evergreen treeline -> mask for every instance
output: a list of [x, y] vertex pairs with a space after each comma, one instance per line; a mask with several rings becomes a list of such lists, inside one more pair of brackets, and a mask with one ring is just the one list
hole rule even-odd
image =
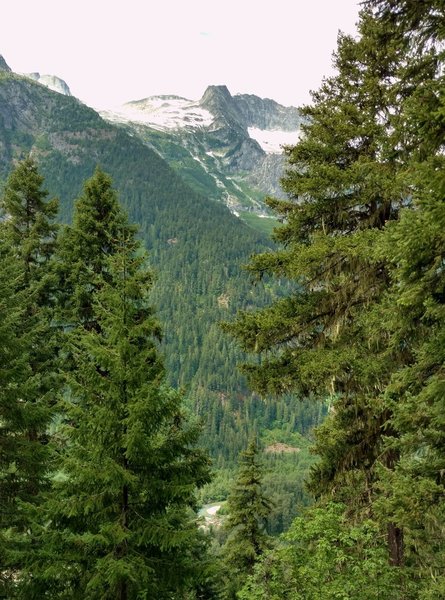
[[444, 148], [444, 2], [399, 0], [367, 0], [360, 16], [357, 38], [340, 34], [334, 59], [337, 74], [325, 80], [313, 97], [313, 103], [302, 110], [305, 119], [299, 144], [287, 149], [288, 169], [283, 182], [288, 201], [268, 200], [283, 224], [274, 231], [278, 250], [254, 257], [249, 268], [254, 275], [288, 279], [294, 286], [294, 292], [262, 309], [241, 312], [229, 328], [244, 349], [260, 358], [243, 366], [252, 388], [261, 393], [292, 393], [329, 398], [331, 408], [325, 421], [316, 432], [315, 452], [320, 456], [307, 482], [318, 503], [295, 521], [276, 548], [262, 558], [238, 595], [245, 600], [262, 599], [394, 598], [431, 600], [445, 598], [444, 430], [444, 269], [445, 259]]
[[[445, 598], [444, 427], [445, 206], [444, 201], [444, 8], [442, 1], [365, 0], [357, 38], [340, 34], [334, 62], [338, 73], [325, 81], [304, 109], [303, 135], [296, 146], [287, 148], [288, 168], [283, 184], [288, 200], [268, 200], [282, 224], [274, 231], [276, 246], [250, 260], [250, 275], [266, 282], [264, 296], [246, 304], [228, 329], [254, 359], [242, 367], [255, 393], [284, 396], [273, 408], [253, 395], [244, 405], [223, 392], [238, 389], [218, 379], [223, 372], [194, 379], [198, 411], [206, 403], [205, 388], [213, 392], [212, 435], [238, 427], [244, 444], [264, 418], [296, 449], [307, 415], [323, 415], [320, 407], [327, 399], [328, 414], [315, 433], [316, 461], [307, 484], [317, 503], [298, 516], [284, 535], [272, 544], [264, 521], [274, 513], [253, 442], [242, 455], [227, 505], [226, 538], [211, 570], [194, 519], [194, 490], [209, 480], [206, 457], [196, 448], [197, 430], [184, 413], [179, 395], [167, 386], [158, 348], [159, 329], [146, 294], [153, 278], [130, 225], [118, 205], [107, 176], [99, 170], [85, 186], [73, 223], [57, 237], [53, 221], [56, 203], [47, 201], [32, 160], [23, 162], [9, 179], [4, 195], [0, 245], [2, 387], [0, 392], [1, 496], [0, 548], [2, 593], [5, 598], [211, 598], [274, 599], [429, 600]], [[185, 325], [198, 320], [209, 297], [203, 294], [193, 308], [183, 303], [186, 295], [212, 279], [219, 311], [231, 315], [224, 271], [203, 277], [202, 261], [214, 253], [202, 228], [202, 243], [188, 244], [168, 263], [180, 287], [170, 310], [184, 307]], [[153, 204], [153, 219], [144, 225], [156, 229], [160, 213], [172, 228], [164, 242], [173, 256], [190, 229], [207, 210], [190, 207], [191, 220], [178, 230], [171, 207]], [[205, 340], [201, 329], [183, 326], [181, 348], [194, 349]], [[178, 353], [176, 361], [197, 374], [203, 364]], [[294, 419], [295, 397], [306, 397], [298, 424]], [[127, 184], [130, 206], [141, 211], [141, 196], [131, 201], [131, 181]], [[228, 348], [209, 326], [223, 356]], [[282, 417], [286, 408], [292, 424], [287, 431]], [[241, 443], [232, 435], [231, 449]], [[275, 442], [262, 433], [264, 444]], [[183, 274], [196, 272], [189, 282]]]
[[49, 201], [33, 159], [21, 161], [8, 179], [2, 201], [2, 220], [0, 224], [2, 349], [0, 413], [0, 584], [0, 598], [77, 598], [81, 599], [184, 598], [206, 584], [205, 541], [197, 526], [195, 515], [195, 490], [209, 480], [208, 458], [196, 446], [199, 432], [182, 407], [182, 396], [165, 384], [165, 370], [158, 350], [160, 330], [148, 297], [153, 278], [135, 230], [120, 207], [109, 177], [98, 168], [77, 201], [73, 223], [58, 235], [54, 220], [58, 201]]

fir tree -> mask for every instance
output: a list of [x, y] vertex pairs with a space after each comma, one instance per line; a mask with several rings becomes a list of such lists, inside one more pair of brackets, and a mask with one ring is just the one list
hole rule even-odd
[[[443, 2], [401, 0], [371, 0], [365, 3], [377, 11], [361, 13], [360, 40], [341, 39], [336, 61], [340, 76], [327, 81], [304, 113], [308, 118], [303, 138], [296, 147], [287, 150], [292, 167], [283, 182], [291, 201], [271, 201], [285, 224], [276, 231], [276, 238], [285, 244], [281, 251], [255, 258], [250, 269], [256, 275], [270, 274], [295, 280], [294, 296], [258, 313], [244, 313], [232, 329], [246, 349], [260, 354], [261, 362], [245, 367], [254, 386], [261, 391], [332, 391], [332, 412], [317, 433], [316, 451], [321, 455], [309, 484], [317, 495], [346, 501], [346, 535], [358, 541], [356, 523], [366, 533], [366, 516], [374, 517], [375, 535], [387, 526], [390, 564], [400, 568], [386, 572], [397, 584], [390, 593], [390, 580], [383, 591], [378, 585], [361, 594], [428, 599], [443, 597], [444, 581], [444, 445], [443, 426], [444, 302], [443, 111]], [[245, 590], [245, 598], [262, 597], [268, 576], [274, 577], [274, 563], [267, 571], [267, 559], [258, 570], [258, 590]], [[320, 598], [351, 594], [359, 598], [362, 590], [348, 591], [349, 574], [338, 589], [330, 576]], [[283, 555], [299, 560], [299, 538], [296, 549], [285, 549]], [[278, 576], [290, 574], [285, 562]], [[305, 574], [305, 558], [301, 564], [301, 576]], [[380, 546], [375, 556], [381, 561]]]
[[405, 210], [396, 226], [391, 228], [381, 252], [392, 259], [393, 267], [392, 276], [393, 284], [379, 315], [380, 321], [390, 335], [392, 351], [402, 348], [408, 358], [402, 367], [394, 371], [383, 399], [392, 412], [392, 431], [387, 432], [385, 445], [398, 453], [399, 459], [393, 468], [383, 470], [377, 507], [381, 516], [388, 520], [395, 517], [407, 532], [406, 547], [415, 575], [419, 580], [419, 598], [443, 598], [445, 558], [444, 512], [445, 470], [444, 452], [445, 448], [444, 391], [445, 306], [443, 265], [445, 260], [444, 160], [438, 147], [436, 153], [421, 161], [417, 153], [408, 164], [407, 175], [410, 181], [415, 210]]
[[[388, 363], [384, 351], [388, 338], [381, 329], [373, 330], [368, 316], [371, 307], [379, 302], [389, 283], [388, 266], [384, 257], [377, 257], [374, 251], [384, 233], [386, 224], [397, 219], [407, 191], [406, 182], [398, 177], [402, 148], [395, 145], [395, 125], [401, 117], [396, 95], [411, 92], [402, 86], [398, 73], [405, 49], [389, 40], [382, 46], [380, 25], [369, 12], [362, 12], [359, 26], [360, 40], [340, 34], [334, 62], [339, 74], [324, 81], [319, 91], [313, 93], [313, 104], [301, 110], [306, 119], [299, 144], [287, 149], [289, 167], [282, 184], [290, 199], [268, 201], [283, 223], [275, 231], [275, 239], [283, 245], [276, 252], [259, 255], [252, 260], [248, 270], [255, 276], [269, 275], [293, 282], [293, 294], [265, 309], [240, 313], [236, 323], [229, 328], [245, 350], [258, 354], [260, 360], [244, 367], [252, 386], [261, 393], [280, 393], [295, 392], [300, 396], [330, 397], [335, 406], [318, 435], [316, 449], [322, 458], [313, 471], [310, 488], [317, 496], [333, 494], [357, 514], [366, 514], [373, 497], [377, 463], [382, 456], [384, 428], [390, 416], [380, 399], [394, 366]], [[387, 534], [392, 562], [401, 563], [402, 535], [393, 523]], [[388, 465], [395, 460], [389, 450], [385, 457]]]
[[51, 322], [55, 297], [52, 257], [55, 243], [56, 227], [52, 222], [57, 210], [57, 200], [47, 201], [47, 192], [42, 189], [43, 180], [33, 160], [27, 159], [17, 165], [7, 181], [1, 204], [4, 220], [1, 224], [0, 239], [1, 250], [2, 330], [2, 355], [0, 417], [0, 535], [9, 540], [9, 553], [6, 548], [2, 576], [10, 576], [15, 582], [25, 546], [33, 541], [28, 507], [38, 503], [40, 494], [48, 485], [49, 456], [48, 431], [59, 383], [57, 371], [57, 334]]
[[115, 248], [119, 235], [122, 236], [124, 230], [135, 231], [134, 227], [130, 226], [127, 219], [120, 206], [110, 176], [97, 167], [92, 177], [85, 182], [82, 193], [76, 201], [72, 225], [64, 228], [60, 237], [60, 242], [58, 271], [63, 298], [60, 303], [62, 321], [66, 324], [82, 324], [86, 328], [94, 328], [92, 303], [92, 296], [96, 285], [102, 281], [101, 276], [107, 280], [106, 265], [107, 257], [115, 252]]
[[[35, 160], [28, 158], [18, 164], [9, 177], [5, 188], [1, 204], [1, 208], [6, 220], [7, 229], [11, 245], [23, 263], [26, 277], [24, 285], [40, 285], [39, 295], [49, 275], [41, 266], [48, 262], [54, 252], [57, 228], [53, 221], [57, 215], [58, 205], [58, 199], [47, 200], [48, 192], [41, 188], [44, 180], [39, 173]], [[33, 300], [38, 301], [40, 296]]]
[[[144, 254], [118, 205], [113, 202], [108, 206], [113, 213], [94, 225], [104, 237], [96, 258], [78, 245], [79, 253], [92, 260], [84, 262], [82, 271], [74, 252], [71, 256], [76, 273], [81, 272], [78, 297], [86, 300], [70, 316], [78, 315], [67, 335], [67, 353], [71, 358], [63, 407], [65, 448], [62, 454], [60, 472], [45, 506], [45, 516], [51, 522], [41, 528], [42, 550], [28, 566], [29, 582], [27, 593], [39, 597], [128, 599], [137, 597], [180, 598], [200, 577], [199, 553], [203, 546], [193, 513], [195, 488], [208, 481], [207, 458], [195, 446], [199, 430], [188, 422], [181, 406], [181, 395], [166, 386], [164, 367], [155, 344], [160, 332], [147, 298], [153, 279]], [[83, 203], [78, 203], [74, 223], [89, 228], [90, 220], [80, 213], [92, 211]], [[105, 175], [96, 173], [89, 186], [98, 178], [104, 181]], [[70, 234], [81, 239], [82, 227]], [[107, 223], [112, 223], [112, 231], [107, 236]], [[64, 271], [69, 274], [69, 263]]]
[[262, 467], [259, 461], [259, 450], [256, 442], [253, 438], [249, 443], [247, 449], [241, 453], [238, 473], [227, 502], [228, 515], [224, 524], [224, 528], [227, 532], [228, 536], [222, 551], [225, 571], [225, 589], [224, 593], [226, 598], [236, 598], [236, 592], [240, 590], [246, 577], [252, 573], [254, 565], [271, 545], [270, 539], [266, 532], [266, 523], [272, 507], [271, 503], [264, 493], [262, 486], [263, 478]]
[[376, 508], [385, 519], [397, 519], [406, 531], [406, 553], [419, 584], [419, 598], [443, 598], [445, 554], [443, 496], [445, 482], [443, 476], [443, 388], [444, 341], [443, 302], [444, 219], [443, 140], [445, 131], [443, 116], [443, 71], [445, 56], [443, 45], [445, 34], [442, 2], [427, 1], [421, 2], [382, 0], [372, 0], [366, 3], [372, 7], [381, 23], [384, 34], [406, 48], [407, 64], [404, 77], [411, 80], [414, 90], [403, 102], [402, 117], [395, 133], [406, 148], [402, 175], [409, 188], [409, 199], [415, 210], [404, 209], [400, 223], [389, 228], [380, 252], [391, 260], [393, 284], [376, 317], [390, 338], [388, 362], [398, 353], [403, 353], [404, 359], [394, 371], [383, 399], [392, 415], [391, 426], [386, 432], [386, 447], [400, 456], [393, 469], [384, 466]]
[[0, 563], [2, 567], [0, 578], [0, 598], [8, 597], [15, 574], [15, 569], [11, 566], [11, 556], [12, 542], [8, 530], [23, 519], [18, 519], [17, 497], [29, 499], [28, 486], [23, 484], [22, 479], [34, 466], [28, 463], [34, 457], [35, 444], [27, 439], [25, 425], [26, 421], [24, 404], [22, 400], [23, 384], [27, 380], [28, 366], [29, 338], [17, 336], [24, 314], [24, 297], [15, 292], [23, 277], [20, 263], [11, 251], [4, 237], [4, 224], [0, 228], [0, 326], [1, 352], [0, 361], [1, 365], [0, 376]]

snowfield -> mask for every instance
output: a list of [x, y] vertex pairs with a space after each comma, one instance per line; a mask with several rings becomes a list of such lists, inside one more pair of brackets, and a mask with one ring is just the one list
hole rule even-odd
[[102, 112], [106, 119], [121, 122], [125, 122], [129, 121], [146, 124], [155, 129], [161, 130], [188, 129], [194, 129], [211, 125], [213, 121], [213, 115], [208, 111], [199, 106], [198, 102], [174, 96], [154, 96], [138, 101], [130, 102], [122, 106], [112, 110]]
[[[191, 130], [210, 126], [214, 120], [214, 116], [207, 110], [200, 106], [199, 102], [176, 96], [154, 96], [138, 101], [133, 101], [112, 109], [100, 111], [101, 115], [107, 120], [121, 123], [130, 122], [140, 123], [161, 131], [187, 129]], [[281, 130], [264, 130], [254, 127], [248, 127], [248, 135], [256, 141], [265, 152], [271, 154], [282, 154], [282, 145], [293, 144], [297, 143], [299, 132], [292, 132]], [[211, 152], [206, 152], [210, 156], [216, 156]]]
[[293, 145], [298, 141], [299, 132], [293, 131], [292, 132], [280, 130], [262, 130], [258, 128], [250, 127], [248, 130], [249, 136], [256, 141], [265, 152], [271, 154], [279, 154], [283, 152], [281, 145]]

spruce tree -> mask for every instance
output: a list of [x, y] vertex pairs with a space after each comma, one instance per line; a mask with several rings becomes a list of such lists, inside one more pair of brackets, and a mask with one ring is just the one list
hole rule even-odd
[[[407, 195], [407, 185], [398, 176], [403, 145], [395, 145], [395, 125], [400, 117], [399, 94], [410, 95], [410, 89], [402, 84], [399, 73], [405, 49], [389, 39], [381, 45], [381, 27], [370, 12], [362, 12], [359, 26], [360, 39], [340, 34], [335, 59], [338, 74], [325, 80], [319, 90], [313, 94], [313, 104], [302, 108], [305, 119], [299, 144], [287, 149], [289, 167], [282, 184], [290, 199], [284, 201], [271, 199], [269, 203], [283, 223], [275, 231], [274, 237], [282, 245], [276, 252], [255, 256], [248, 268], [259, 279], [265, 275], [288, 279], [292, 284], [293, 294], [260, 311], [241, 312], [236, 323], [229, 327], [246, 351], [257, 354], [261, 359], [244, 367], [253, 388], [262, 393], [296, 393], [300, 396], [330, 397], [333, 409], [319, 434], [315, 450], [322, 458], [313, 470], [310, 487], [316, 496], [325, 495], [344, 501], [357, 515], [369, 512], [377, 478], [376, 465], [382, 457], [384, 429], [390, 416], [380, 399], [394, 367], [386, 361], [387, 335], [380, 329], [375, 329], [368, 317], [371, 307], [379, 302], [390, 283], [386, 258], [376, 255], [375, 250], [388, 222], [396, 220]], [[388, 539], [391, 561], [400, 564], [403, 544], [401, 532], [395, 524], [389, 524]], [[389, 449], [383, 458], [389, 464], [395, 461]]]
[[[57, 209], [57, 200], [46, 201], [47, 192], [42, 189], [43, 180], [33, 160], [27, 159], [19, 163], [8, 179], [1, 202], [3, 221], [0, 228], [2, 300], [1, 304], [2, 340], [0, 410], [0, 535], [5, 543], [2, 576], [16, 582], [26, 546], [34, 542], [30, 522], [29, 507], [39, 503], [39, 495], [48, 485], [50, 449], [48, 442], [48, 433], [59, 382], [57, 371], [57, 334], [52, 323], [55, 294], [52, 260], [57, 229], [53, 222]], [[7, 595], [12, 597], [11, 588]]]
[[[65, 420], [62, 434], [65, 441], [58, 475], [45, 505], [46, 522], [41, 529], [42, 550], [28, 566], [29, 582], [27, 593], [36, 597], [98, 599], [181, 598], [200, 576], [199, 553], [203, 547], [193, 510], [195, 488], [208, 481], [208, 466], [206, 456], [194, 447], [200, 430], [188, 422], [181, 405], [181, 395], [166, 386], [164, 366], [156, 346], [160, 331], [148, 299], [153, 274], [146, 267], [146, 257], [108, 185], [110, 179], [98, 170], [85, 189], [94, 189], [98, 181], [106, 181], [105, 207], [98, 222], [89, 220], [93, 209], [86, 201], [77, 203], [74, 229], [66, 234], [70, 240], [87, 240], [93, 227], [103, 238], [99, 247], [93, 235], [94, 253], [81, 245], [70, 245], [73, 268], [79, 274], [79, 290], [74, 289], [74, 298], [82, 298], [82, 304], [69, 304], [70, 329], [67, 333], [66, 353], [70, 358], [62, 410]], [[74, 283], [68, 262], [64, 267], [67, 282]], [[100, 198], [94, 194], [90, 199], [100, 206]]]
[[222, 551], [225, 584], [224, 589], [224, 596], [231, 599], [236, 597], [236, 592], [240, 590], [247, 576], [252, 574], [254, 566], [267, 549], [271, 548], [271, 541], [266, 532], [267, 519], [272, 507], [262, 488], [263, 477], [262, 466], [259, 460], [259, 447], [253, 438], [245, 451], [241, 453], [238, 472], [227, 502], [228, 515], [224, 524], [224, 528], [228, 536]]
[[445, 482], [443, 476], [443, 363], [443, 302], [444, 218], [443, 141], [444, 137], [443, 98], [444, 39], [443, 2], [431, 0], [420, 2], [384, 0], [370, 0], [367, 4], [373, 9], [382, 26], [384, 34], [406, 48], [407, 65], [404, 76], [412, 82], [413, 92], [403, 102], [402, 117], [395, 133], [406, 148], [402, 174], [409, 190], [408, 199], [414, 210], [405, 209], [399, 223], [390, 227], [380, 252], [390, 259], [392, 284], [386, 300], [376, 317], [390, 338], [388, 357], [389, 361], [397, 353], [403, 353], [404, 359], [394, 371], [384, 396], [384, 402], [392, 414], [391, 427], [386, 432], [385, 446], [400, 457], [392, 470], [384, 466], [377, 508], [386, 519], [396, 518], [406, 531], [406, 552], [419, 584], [419, 598], [443, 598], [445, 554], [443, 495]]
[[408, 533], [407, 544], [412, 564], [421, 583], [422, 598], [442, 598], [445, 581], [445, 513], [444, 508], [445, 480], [445, 440], [444, 395], [445, 385], [443, 372], [445, 361], [445, 306], [443, 265], [445, 258], [445, 222], [443, 169], [445, 165], [442, 157], [436, 157], [430, 164], [416, 165], [416, 210], [404, 213], [398, 226], [391, 231], [386, 251], [394, 260], [394, 283], [391, 296], [392, 305], [383, 316], [383, 323], [390, 333], [393, 346], [408, 346], [411, 360], [402, 368], [395, 372], [386, 391], [386, 401], [393, 411], [393, 427], [397, 435], [387, 437], [387, 445], [396, 448], [400, 457], [394, 469], [384, 471], [381, 485], [382, 493], [378, 507], [386, 518], [394, 514]]
[[[387, 526], [390, 566], [398, 566], [401, 598], [444, 598], [443, 419], [443, 267], [444, 259], [443, 168], [444, 111], [443, 106], [443, 1], [369, 0], [366, 4], [376, 11], [361, 13], [360, 40], [341, 41], [336, 61], [340, 76], [327, 81], [314, 96], [314, 105], [303, 112], [309, 118], [299, 145], [288, 150], [291, 167], [283, 183], [291, 198], [286, 202], [271, 201], [284, 223], [275, 234], [285, 247], [273, 254], [256, 257], [250, 269], [259, 278], [265, 273], [294, 280], [296, 290], [293, 297], [258, 313], [244, 313], [232, 328], [246, 349], [259, 354], [262, 360], [245, 368], [254, 386], [261, 391], [331, 392], [332, 410], [317, 434], [316, 449], [320, 457], [309, 484], [318, 497], [330, 497], [346, 502], [347, 527], [352, 534], [353, 526], [371, 514], [380, 531]], [[329, 582], [321, 597], [347, 593], [345, 583], [339, 591]], [[262, 584], [268, 573], [258, 570]]]
[[29, 338], [17, 335], [24, 316], [24, 297], [16, 293], [17, 285], [22, 282], [23, 276], [20, 263], [11, 251], [4, 237], [4, 224], [0, 224], [0, 337], [1, 341], [0, 368], [0, 563], [2, 567], [0, 575], [0, 598], [11, 596], [10, 590], [14, 580], [15, 568], [11, 564], [11, 553], [13, 542], [8, 532], [16, 523], [22, 521], [18, 517], [17, 498], [25, 496], [26, 487], [22, 485], [22, 478], [29, 468], [29, 460], [34, 456], [35, 444], [28, 441], [25, 431], [25, 407], [22, 401], [23, 384], [27, 380], [28, 366]]
[[116, 192], [113, 188], [111, 178], [98, 166], [92, 177], [85, 182], [81, 195], [76, 201], [72, 225], [64, 228], [60, 237], [58, 256], [59, 285], [62, 292], [62, 299], [60, 303], [61, 319], [66, 325], [82, 323], [85, 328], [94, 328], [92, 302], [92, 295], [98, 282], [101, 282], [101, 274], [106, 280], [106, 261], [108, 256], [114, 253], [118, 235], [123, 235], [123, 229], [135, 232], [135, 228], [129, 225], [128, 221], [119, 204]]

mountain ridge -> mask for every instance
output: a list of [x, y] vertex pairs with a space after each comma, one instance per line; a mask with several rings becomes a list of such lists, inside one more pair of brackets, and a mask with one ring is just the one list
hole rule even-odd
[[[279, 183], [284, 169], [284, 159], [281, 145], [295, 143], [298, 138], [301, 118], [297, 107], [285, 107], [273, 100], [260, 98], [252, 94], [231, 94], [226, 85], [209, 85], [199, 100], [192, 100], [174, 95], [151, 96], [137, 101], [131, 101], [114, 111], [101, 111], [101, 115], [107, 120], [121, 125], [156, 151], [196, 190], [227, 205], [233, 213], [261, 229], [265, 227], [264, 217], [270, 216], [263, 200], [266, 195], [284, 196]], [[255, 217], [263, 218], [262, 222]]]
[[69, 87], [65, 81], [59, 77], [54, 75], [46, 74], [41, 74], [37, 72], [23, 74], [30, 78], [47, 87], [53, 91], [60, 93], [64, 95], [70, 96], [72, 95]]
[[[136, 136], [147, 146], [160, 156], [197, 192], [225, 204], [234, 215], [242, 218], [258, 229], [270, 232], [273, 224], [263, 217], [272, 217], [264, 203], [264, 196], [284, 197], [279, 181], [284, 171], [284, 160], [282, 146], [295, 143], [298, 138], [301, 120], [297, 107], [286, 107], [269, 98], [261, 98], [253, 94], [231, 94], [226, 84], [208, 86], [199, 100], [191, 100], [175, 94], [163, 94], [130, 101], [116, 109], [98, 111], [102, 118], [111, 123], [120, 125], [129, 133]], [[70, 89], [64, 80], [52, 75], [42, 75], [37, 72], [23, 75], [52, 90], [67, 96], [71, 95]], [[2, 56], [0, 62], [0, 72], [12, 72]]]

